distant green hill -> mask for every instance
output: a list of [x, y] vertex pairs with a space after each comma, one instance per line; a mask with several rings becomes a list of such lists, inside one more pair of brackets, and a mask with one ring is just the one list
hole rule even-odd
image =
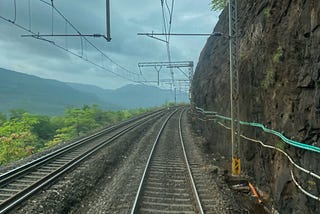
[[87, 105], [96, 104], [104, 109], [119, 109], [115, 105], [102, 101], [97, 95], [76, 90], [65, 83], [53, 80], [43, 79], [38, 77], [16, 72], [3, 69], [0, 68], [0, 112], [7, 112], [11, 109], [23, 109], [33, 113], [52, 115], [57, 115], [62, 114], [67, 107], [80, 107], [87, 103]]
[[[126, 109], [143, 108], [158, 106], [165, 104], [169, 102], [174, 102], [174, 92], [171, 90], [164, 90], [157, 87], [152, 86], [140, 85], [127, 85], [121, 88], [113, 90], [108, 90], [97, 87], [90, 85], [81, 84], [73, 83], [67, 83], [72, 87], [83, 92], [92, 93], [98, 96], [100, 99], [109, 101], [113, 103]], [[179, 92], [178, 90], [177, 97], [177, 102], [189, 102], [189, 98], [187, 93]]]
[[[29, 112], [33, 113], [49, 115], [59, 115], [63, 113], [67, 107], [81, 107], [87, 105], [97, 104], [101, 108], [107, 110], [133, 109], [138, 108], [144, 108], [158, 106], [174, 101], [174, 92], [170, 90], [164, 90], [156, 87], [143, 85], [128, 85], [118, 89], [112, 90], [103, 89], [92, 85], [73, 83], [66, 83], [54, 80], [44, 79], [38, 77], [0, 68], [0, 111], [5, 113], [12, 109], [23, 109]], [[179, 92], [177, 95], [177, 102], [188, 102], [188, 94]]]

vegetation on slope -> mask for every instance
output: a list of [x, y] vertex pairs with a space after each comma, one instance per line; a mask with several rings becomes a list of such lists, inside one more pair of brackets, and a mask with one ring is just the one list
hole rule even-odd
[[221, 10], [223, 10], [227, 3], [227, 0], [211, 0], [211, 4], [212, 10], [216, 11]]
[[64, 141], [67, 141], [86, 134], [95, 130], [118, 122], [148, 111], [148, 109], [125, 110], [121, 111], [104, 111], [100, 109], [95, 105], [91, 106], [85, 105], [81, 108], [68, 108], [63, 116], [56, 116], [52, 117], [40, 115], [34, 115], [22, 110], [11, 110], [9, 115], [0, 114], [0, 165], [2, 165], [14, 161], [43, 150]]

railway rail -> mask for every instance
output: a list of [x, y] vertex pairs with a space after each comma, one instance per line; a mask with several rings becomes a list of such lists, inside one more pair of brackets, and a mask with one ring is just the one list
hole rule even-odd
[[[184, 109], [177, 109], [176, 111], [170, 114], [163, 124], [154, 143], [144, 170], [133, 205], [131, 210], [131, 214], [136, 213], [204, 213], [197, 191], [185, 150], [182, 136], [181, 125], [181, 120]], [[180, 111], [179, 118], [179, 124], [174, 123], [177, 119], [178, 115], [178, 111]], [[176, 132], [176, 127], [179, 126], [179, 132]]]
[[74, 169], [78, 165], [104, 147], [131, 130], [154, 118], [159, 117], [165, 114], [166, 110], [160, 110], [131, 119], [114, 126], [102, 130], [94, 134], [77, 141], [57, 150], [35, 160], [10, 171], [1, 175], [0, 176], [0, 213], [6, 213], [12, 209], [44, 187], [51, 184], [67, 172]]

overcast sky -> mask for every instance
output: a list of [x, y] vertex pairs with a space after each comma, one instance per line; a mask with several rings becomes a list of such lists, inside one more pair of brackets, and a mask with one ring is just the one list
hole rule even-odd
[[[115, 64], [100, 54], [85, 41], [78, 38], [58, 38], [46, 37], [59, 45], [95, 63], [130, 79], [143, 80], [139, 75], [138, 62], [159, 61], [168, 61], [165, 43], [145, 36], [138, 36], [137, 32], [163, 32], [163, 26], [160, 0], [111, 0], [111, 33], [112, 41], [108, 44], [105, 39], [93, 38], [87, 39], [101, 50], [105, 55], [113, 60]], [[39, 76], [44, 78], [55, 79], [68, 82], [74, 82], [92, 84], [105, 88], [117, 88], [131, 83], [66, 52], [46, 42], [32, 38], [21, 37], [22, 34], [30, 34], [10, 23], [0, 19], [0, 67], [7, 69]], [[0, 16], [13, 21], [21, 26], [41, 34], [51, 34], [53, 29], [54, 34], [75, 34], [71, 27], [54, 11], [52, 27], [52, 9], [47, 5], [39, 0], [22, 0], [16, 1], [16, 17], [13, 0], [0, 0]], [[218, 13], [210, 11], [209, 0], [176, 0], [174, 6], [172, 28], [172, 33], [211, 33], [218, 19]], [[82, 34], [105, 33], [105, 0], [54, 0], [55, 7], [63, 13]], [[207, 38], [203, 37], [172, 37], [170, 41], [171, 56], [173, 61], [192, 61], [196, 63]], [[146, 80], [157, 80], [155, 68], [142, 68], [142, 74]], [[170, 78], [170, 71], [164, 68], [161, 72], [161, 79]], [[176, 79], [184, 77], [180, 71], [174, 70]], [[128, 73], [116, 64], [123, 66], [133, 73]], [[167, 0], [170, 6], [172, 0]]]

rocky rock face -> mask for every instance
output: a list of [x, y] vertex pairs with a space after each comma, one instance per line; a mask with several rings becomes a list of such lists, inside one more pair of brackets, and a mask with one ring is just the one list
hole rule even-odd
[[[290, 139], [320, 147], [320, 1], [316, 0], [246, 0], [238, 1], [239, 29], [239, 47], [240, 103], [240, 120], [265, 124], [269, 128], [280, 132]], [[278, 152], [262, 147], [255, 143], [241, 139], [241, 159], [243, 173], [249, 176], [261, 191], [269, 199], [269, 203], [282, 213], [320, 213], [320, 202], [305, 195], [295, 186], [291, 176], [290, 169], [292, 169], [296, 179], [303, 188], [316, 196], [320, 196], [320, 181], [294, 168], [285, 156]], [[194, 105], [226, 116], [230, 116], [229, 89], [229, 46], [228, 39], [221, 37], [210, 37], [207, 42], [202, 52], [197, 66], [192, 85], [192, 100]], [[285, 150], [300, 165], [320, 175], [320, 154], [296, 148], [283, 143], [280, 139], [255, 128], [241, 126], [241, 133], [248, 136]], [[213, 152], [217, 152], [231, 158], [230, 137], [230, 131], [212, 122], [205, 122], [198, 121], [194, 127], [207, 138], [209, 149]], [[228, 34], [228, 12], [227, 7], [222, 13], [214, 31]]]

